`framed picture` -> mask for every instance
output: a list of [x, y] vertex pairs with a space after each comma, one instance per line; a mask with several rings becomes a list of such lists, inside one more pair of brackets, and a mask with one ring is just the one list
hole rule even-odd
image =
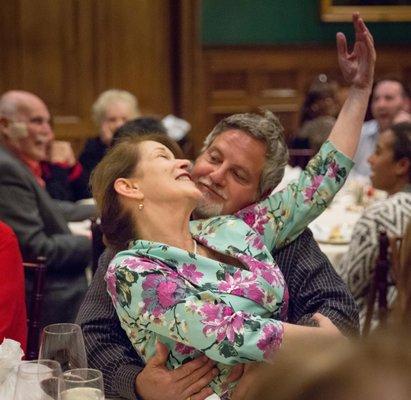
[[325, 22], [342, 22], [351, 21], [353, 11], [359, 11], [364, 20], [376, 22], [398, 22], [411, 21], [411, 0], [365, 0], [361, 1], [349, 0], [321, 0], [321, 20]]

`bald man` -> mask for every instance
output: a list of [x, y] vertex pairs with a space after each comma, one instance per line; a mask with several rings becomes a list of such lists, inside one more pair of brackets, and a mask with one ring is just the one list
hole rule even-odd
[[[82, 220], [94, 214], [93, 207], [77, 205], [73, 203], [52, 200], [43, 187], [39, 162], [46, 159], [47, 149], [54, 135], [50, 125], [50, 114], [46, 105], [37, 95], [23, 91], [8, 91], [0, 99], [0, 219], [12, 227], [17, 236], [24, 259], [32, 259], [41, 256], [46, 257], [47, 265], [43, 311], [43, 324], [74, 321], [77, 311], [87, 287], [84, 271], [91, 258], [91, 242], [88, 237], [72, 235], [66, 221]], [[26, 294], [29, 299], [33, 277], [29, 275], [26, 278]]]

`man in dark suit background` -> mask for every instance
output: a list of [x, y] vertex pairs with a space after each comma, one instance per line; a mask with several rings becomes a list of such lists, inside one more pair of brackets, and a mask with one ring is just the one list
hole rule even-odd
[[[94, 214], [94, 207], [52, 200], [44, 188], [44, 183], [41, 178], [40, 161], [47, 159], [47, 149], [54, 136], [50, 123], [50, 114], [44, 102], [34, 94], [22, 91], [8, 91], [0, 99], [0, 218], [12, 227], [17, 236], [24, 259], [32, 259], [41, 256], [46, 257], [47, 269], [43, 310], [43, 324], [74, 321], [77, 311], [87, 287], [85, 270], [91, 258], [91, 240], [88, 236], [73, 235], [68, 228], [67, 221], [78, 221], [88, 218]], [[26, 290], [28, 299], [31, 291], [31, 276], [26, 276]]]

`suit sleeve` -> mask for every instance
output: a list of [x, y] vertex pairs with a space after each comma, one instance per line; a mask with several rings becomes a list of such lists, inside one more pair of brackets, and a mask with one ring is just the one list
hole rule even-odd
[[[48, 205], [44, 204], [40, 206], [39, 194], [34, 191], [30, 182], [11, 165], [7, 164], [2, 166], [0, 177], [0, 217], [12, 227], [18, 238], [22, 253], [24, 258], [31, 258], [39, 256], [46, 257], [49, 270], [65, 273], [74, 273], [84, 270], [91, 258], [91, 242], [86, 236], [76, 236], [71, 234], [68, 229], [65, 233], [61, 226], [53, 216], [59, 210], [47, 209]], [[53, 200], [50, 199], [50, 206], [53, 207]], [[47, 225], [43, 221], [49, 217]], [[56, 214], [56, 218], [61, 217]], [[48, 213], [48, 216], [42, 215]], [[61, 233], [53, 233], [61, 231]]]
[[314, 239], [310, 230], [306, 229], [294, 242], [274, 253], [273, 256], [279, 265], [287, 284], [289, 292], [288, 322], [295, 324], [306, 325], [312, 324], [311, 318], [314, 313], [318, 312], [327, 317], [347, 336], [357, 335], [359, 331], [359, 319], [357, 306], [347, 286], [336, 272], [326, 256], [321, 251]]
[[84, 336], [89, 367], [101, 370], [103, 374], [106, 396], [113, 397], [120, 397], [132, 400], [136, 400], [135, 387], [135, 379], [144, 366], [144, 362], [137, 354], [121, 325], [106, 289], [104, 278], [109, 262], [114, 255], [107, 249], [100, 258], [98, 268], [79, 311], [76, 322], [81, 326]]

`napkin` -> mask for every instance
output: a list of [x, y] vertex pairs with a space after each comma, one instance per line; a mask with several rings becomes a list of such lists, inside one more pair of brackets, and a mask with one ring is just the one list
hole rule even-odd
[[11, 339], [5, 339], [0, 346], [0, 400], [13, 400], [16, 381], [17, 375], [17, 369], [19, 365], [24, 354], [23, 350], [21, 348], [20, 343]]

